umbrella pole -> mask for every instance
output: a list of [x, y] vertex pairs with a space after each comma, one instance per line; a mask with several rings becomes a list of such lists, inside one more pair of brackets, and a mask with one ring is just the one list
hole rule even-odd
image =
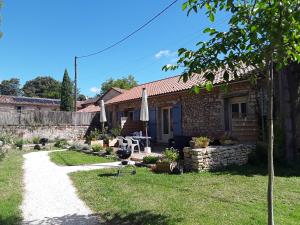
[[147, 122], [145, 122], [145, 127], [146, 141], [146, 147], [148, 148], [149, 147], [148, 144], [148, 131], [147, 127], [148, 129]]
[[104, 122], [102, 122], [102, 135], [104, 131]]

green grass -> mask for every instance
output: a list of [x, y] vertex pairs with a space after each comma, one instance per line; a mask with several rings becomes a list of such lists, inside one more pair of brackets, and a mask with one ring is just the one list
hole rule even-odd
[[59, 165], [70, 166], [81, 165], [88, 164], [101, 163], [112, 162], [113, 160], [107, 158], [91, 155], [86, 154], [81, 152], [71, 151], [58, 151], [56, 152], [51, 152], [49, 155], [51, 159], [53, 162]]
[[17, 151], [12, 151], [6, 155], [6, 157], [0, 161], [0, 225], [10, 225], [19, 224], [21, 221], [21, 214], [20, 205], [22, 201], [22, 167], [23, 161], [22, 152], [15, 150]]
[[[241, 169], [232, 169], [228, 171], [211, 173], [189, 173], [181, 175], [155, 174], [144, 168], [138, 168], [136, 176], [128, 175], [119, 178], [113, 175], [117, 172], [113, 169], [77, 172], [70, 175], [82, 199], [96, 212], [100, 213], [100, 217], [104, 220], [103, 224], [140, 225], [149, 224], [184, 224], [188, 225], [201, 224], [210, 225], [214, 224], [231, 225], [256, 225], [267, 224], [267, 206], [266, 202], [267, 184], [267, 177], [264, 169], [252, 167], [245, 167]], [[300, 220], [300, 171], [293, 175], [288, 171], [275, 178], [274, 200], [275, 208], [275, 224], [298, 225]]]

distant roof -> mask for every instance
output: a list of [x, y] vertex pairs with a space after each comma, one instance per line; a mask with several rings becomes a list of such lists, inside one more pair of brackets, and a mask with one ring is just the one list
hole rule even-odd
[[119, 92], [119, 93], [123, 93], [127, 91], [128, 90], [116, 87], [112, 87], [112, 89], [113, 89]]
[[93, 98], [90, 98], [86, 100], [81, 103], [83, 105], [93, 104], [97, 102], [98, 101], [100, 97], [98, 96], [97, 96]]
[[100, 111], [100, 107], [95, 105], [90, 105], [86, 107], [77, 111], [78, 112], [99, 112]]
[[59, 106], [60, 104], [60, 100], [58, 99], [39, 98], [23, 97], [16, 96], [12, 96], [0, 95], [0, 103], [13, 104], [30, 105], [34, 104], [35, 105], [40, 105], [55, 106]]
[[[106, 102], [106, 104], [111, 104], [126, 101], [137, 99], [141, 98], [143, 88], [146, 88], [149, 97], [154, 96], [181, 91], [188, 90], [192, 88], [193, 86], [201, 84], [205, 84], [205, 79], [202, 75], [198, 74], [194, 74], [186, 83], [179, 79], [181, 75], [174, 76], [151, 82], [139, 85], [113, 98]], [[246, 75], [253, 71], [253, 67], [247, 67], [237, 72], [238, 78], [239, 79], [235, 79], [233, 74], [229, 74], [229, 81], [240, 80], [245, 79]], [[213, 84], [216, 85], [224, 82], [223, 77], [223, 71], [220, 71], [215, 77]]]

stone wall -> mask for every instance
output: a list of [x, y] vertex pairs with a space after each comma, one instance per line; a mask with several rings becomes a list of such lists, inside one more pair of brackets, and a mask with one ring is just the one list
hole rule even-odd
[[37, 136], [42, 138], [44, 137], [50, 139], [48, 140], [53, 140], [57, 138], [64, 139], [83, 139], [85, 135], [89, 133], [90, 129], [91, 129], [90, 126], [78, 126], [68, 125], [64, 125], [62, 126], [0, 126], [0, 133], [6, 133], [11, 134], [20, 138], [22, 138], [25, 140], [32, 140], [33, 137], [37, 137]]
[[184, 148], [184, 160], [185, 170], [190, 171], [202, 171], [213, 170], [219, 168], [225, 167], [231, 165], [242, 165], [247, 164], [248, 160], [248, 156], [254, 149], [256, 145], [250, 145], [238, 144], [240, 145], [226, 146], [211, 146], [204, 148], [193, 149], [189, 147]]

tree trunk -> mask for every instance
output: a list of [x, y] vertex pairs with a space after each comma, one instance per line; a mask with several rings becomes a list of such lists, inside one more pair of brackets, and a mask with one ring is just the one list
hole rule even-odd
[[268, 87], [268, 136], [269, 134], [268, 141], [268, 192], [267, 197], [268, 203], [268, 225], [274, 225], [273, 206], [273, 188], [274, 174], [273, 153], [274, 134], [273, 129], [273, 62], [271, 59], [271, 62], [269, 66]]

